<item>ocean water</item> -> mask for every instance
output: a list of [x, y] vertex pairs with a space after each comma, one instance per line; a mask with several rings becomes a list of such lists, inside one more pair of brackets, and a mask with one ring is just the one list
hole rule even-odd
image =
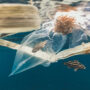
[[[10, 74], [12, 66], [13, 66], [14, 58], [15, 58], [16, 50], [13, 50], [6, 47], [0, 47], [0, 90], [90, 90], [90, 77], [89, 79], [90, 73], [90, 56], [89, 54], [85, 55], [80, 55], [72, 57], [67, 59], [61, 60], [58, 62], [52, 64], [48, 67], [44, 67], [40, 65], [36, 67], [21, 73], [10, 77], [8, 75]], [[84, 70], [79, 70], [76, 72], [75, 73], [73, 69], [68, 69], [65, 65], [64, 67], [64, 62], [70, 60], [78, 60], [86, 66], [86, 69]], [[15, 34], [17, 35], [7, 37], [4, 39], [9, 39], [7, 40], [12, 41], [13, 39], [10, 38], [14, 38], [15, 43], [20, 43], [21, 40], [18, 40], [17, 42], [16, 36], [18, 39], [18, 35], [19, 35], [19, 39], [21, 35], [21, 38], [28, 34], [29, 33], [20, 33], [22, 34]]]
[[[52, 64], [48, 67], [38, 66], [36, 67], [19, 74], [11, 77], [8, 77], [9, 73], [10, 75], [11, 70], [14, 60], [16, 51], [14, 51], [8, 48], [2, 47], [0, 47], [0, 90], [90, 90], [90, 55], [83, 55], [77, 56], [57, 62], [57, 63]], [[76, 72], [73, 71], [73, 69], [69, 69], [65, 66], [63, 64], [64, 61], [70, 60], [74, 60], [77, 59], [86, 66], [86, 69], [84, 70], [79, 70]]]
[[[13, 50], [6, 47], [0, 46], [0, 90], [90, 90], [90, 56], [89, 54], [85, 55], [80, 55], [72, 57], [67, 59], [61, 60], [58, 62], [52, 64], [48, 67], [44, 67], [39, 65], [39, 66], [36, 67], [21, 73], [14, 76], [9, 77], [8, 75], [10, 74], [12, 66], [13, 66], [14, 58], [15, 58], [16, 50]], [[62, 63], [69, 60], [78, 60], [86, 66], [86, 69], [84, 70], [79, 70], [76, 72], [75, 73], [73, 69], [69, 69]], [[21, 43], [20, 42], [24, 36], [28, 34], [29, 33], [21, 33], [21, 34], [8, 37], [4, 38], [17, 43]], [[15, 38], [14, 40], [11, 38]], [[19, 41], [18, 39], [19, 37]]]

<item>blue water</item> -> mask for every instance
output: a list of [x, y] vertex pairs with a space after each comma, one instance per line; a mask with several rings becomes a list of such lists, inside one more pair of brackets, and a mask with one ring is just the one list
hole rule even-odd
[[[90, 90], [90, 76], [89, 78], [90, 74], [90, 55], [84, 55], [76, 56], [63, 60], [60, 61], [56, 63], [51, 64], [49, 67], [38, 66], [29, 70], [26, 71], [14, 76], [8, 77], [9, 73], [10, 74], [13, 64], [16, 52], [17, 51], [4, 47], [0, 47], [0, 90]], [[76, 59], [78, 60], [86, 66], [86, 70], [79, 70], [76, 72], [75, 73], [73, 69], [68, 69], [63, 63], [66, 61], [70, 60], [74, 60]], [[13, 40], [9, 38], [13, 37], [11, 38], [16, 38], [17, 35], [17, 39], [18, 38], [18, 34], [14, 36], [7, 37], [10, 41]], [[25, 35], [27, 35], [27, 33], [23, 33], [19, 35], [19, 38]], [[20, 43], [21, 40], [18, 40], [18, 42], [14, 40], [15, 42]], [[6, 37], [5, 39], [7, 39]]]
[[64, 60], [57, 63], [52, 64], [48, 67], [38, 66], [32, 69], [26, 71], [15, 76], [9, 77], [7, 76], [10, 74], [11, 70], [14, 60], [16, 51], [12, 50], [8, 48], [2, 47], [0, 47], [0, 90], [90, 90], [90, 55], [86, 55], [76, 56], [68, 59], [64, 59], [66, 60], [64, 61], [77, 59], [81, 62], [87, 67], [86, 70], [80, 70], [76, 72], [73, 71], [73, 69], [69, 69], [65, 66], [63, 64]]

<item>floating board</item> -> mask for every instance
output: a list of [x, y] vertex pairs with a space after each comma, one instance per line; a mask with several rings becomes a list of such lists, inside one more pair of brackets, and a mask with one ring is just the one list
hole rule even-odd
[[35, 30], [40, 28], [40, 24], [41, 20], [40, 21], [39, 13], [37, 7], [33, 6], [34, 5], [24, 4], [0, 4], [0, 33], [13, 33], [24, 32], [32, 30]]

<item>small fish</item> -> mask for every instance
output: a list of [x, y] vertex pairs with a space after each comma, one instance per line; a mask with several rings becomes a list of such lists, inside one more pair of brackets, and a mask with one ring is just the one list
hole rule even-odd
[[45, 46], [47, 42], [48, 41], [44, 41], [42, 42], [41, 42], [35, 45], [32, 51], [34, 53], [45, 47]]
[[74, 71], [77, 71], [79, 69], [86, 69], [86, 67], [77, 60], [72, 61], [64, 62], [64, 65], [67, 65], [69, 69], [70, 68], [74, 68]]

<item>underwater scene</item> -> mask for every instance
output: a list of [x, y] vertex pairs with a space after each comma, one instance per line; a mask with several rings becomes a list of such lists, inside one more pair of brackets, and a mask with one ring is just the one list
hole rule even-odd
[[90, 90], [90, 36], [90, 0], [0, 0], [0, 90]]

